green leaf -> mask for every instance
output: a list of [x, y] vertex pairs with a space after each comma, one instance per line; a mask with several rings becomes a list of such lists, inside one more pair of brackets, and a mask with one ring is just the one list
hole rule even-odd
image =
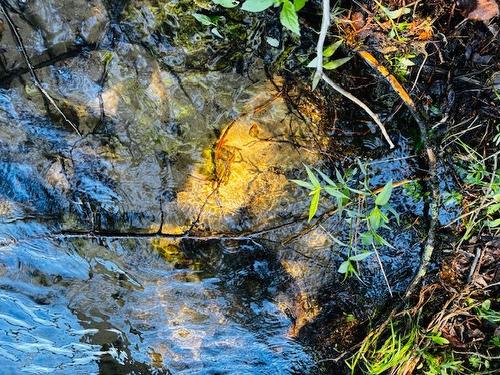
[[319, 187], [321, 186], [319, 181], [317, 178], [308, 166], [305, 166], [306, 172], [307, 173], [309, 178], [311, 182], [315, 187]]
[[355, 189], [348, 186], [347, 185], [347, 189], [350, 191], [359, 195], [367, 196], [370, 195], [368, 192]]
[[326, 186], [324, 189], [327, 193], [333, 197], [334, 197], [341, 200], [348, 199], [349, 199], [349, 197], [342, 193], [342, 192], [335, 188], [330, 186]]
[[354, 261], [361, 261], [367, 258], [373, 254], [373, 252], [363, 252], [365, 253], [358, 254], [354, 256], [349, 257], [349, 260]]
[[307, 0], [294, 0], [294, 7], [296, 12], [297, 12], [302, 9], [305, 5]]
[[412, 11], [408, 8], [404, 7], [393, 11], [388, 8], [381, 5], [380, 6], [381, 8], [385, 14], [389, 19], [394, 19], [398, 18], [403, 15], [410, 13]]
[[444, 345], [449, 344], [449, 341], [445, 338], [440, 336], [434, 335], [433, 336], [429, 336], [432, 341], [439, 345]]
[[277, 48], [279, 45], [279, 40], [276, 39], [271, 37], [266, 37], [266, 42], [271, 46]]
[[246, 0], [243, 4], [241, 9], [245, 11], [254, 12], [260, 12], [265, 10], [272, 6], [274, 4], [274, 0]]
[[382, 213], [378, 207], [376, 206], [370, 213], [368, 219], [369, 219], [370, 227], [375, 231], [380, 228], [382, 221]]
[[487, 299], [488, 300], [483, 301], [481, 305], [481, 308], [485, 310], [490, 310], [491, 306], [491, 300]]
[[351, 265], [349, 260], [345, 261], [339, 266], [338, 271], [339, 273], [344, 274], [348, 271], [350, 265]]
[[338, 170], [336, 168], [335, 174], [336, 172], [336, 177], [339, 182], [345, 185], [346, 185], [346, 183], [344, 179]]
[[322, 189], [318, 188], [312, 192], [312, 197], [310, 205], [308, 222], [310, 222], [316, 213], [318, 208], [321, 190]]
[[299, 24], [298, 17], [293, 4], [288, 0], [284, 0], [282, 9], [280, 13], [280, 20], [282, 25], [294, 33], [300, 36], [300, 28]]
[[291, 181], [300, 186], [306, 188], [310, 190], [314, 190], [315, 186], [310, 183], [302, 180], [291, 180]]
[[370, 232], [366, 232], [361, 234], [360, 238], [363, 245], [368, 246], [372, 245], [374, 240], [373, 234]]
[[211, 20], [211, 18], [205, 15], [196, 13], [193, 13], [192, 15], [197, 21], [206, 26], [215, 25], [213, 26], [217, 25]]
[[491, 228], [495, 228], [499, 226], [500, 226], [500, 218], [498, 219], [496, 219], [491, 221], [487, 221], [486, 224], [487, 226]]
[[318, 169], [316, 168], [314, 168], [320, 175], [324, 181], [328, 184], [333, 187], [336, 187], [336, 184], [324, 173]]
[[343, 42], [343, 40], [341, 39], [329, 46], [327, 48], [323, 50], [323, 56], [327, 58], [332, 56], [335, 52], [340, 46]]
[[377, 195], [377, 197], [375, 201], [375, 204], [379, 206], [383, 206], [388, 203], [389, 200], [391, 196], [393, 188], [392, 181], [391, 179], [384, 187], [381, 192]]
[[212, 0], [212, 2], [218, 5], [220, 5], [226, 8], [233, 8], [239, 5], [239, 2], [235, 0]]
[[326, 70], [332, 70], [336, 69], [350, 60], [353, 57], [344, 57], [346, 58], [335, 59], [337, 60], [330, 61], [324, 64], [323, 67]]
[[390, 206], [386, 206], [385, 209], [386, 209], [393, 214], [393, 215], [396, 219], [398, 226], [400, 223], [400, 216], [394, 208]]

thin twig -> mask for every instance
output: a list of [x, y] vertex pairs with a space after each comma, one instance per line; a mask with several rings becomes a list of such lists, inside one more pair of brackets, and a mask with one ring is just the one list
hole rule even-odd
[[381, 270], [383, 276], [385, 281], [388, 288], [389, 293], [392, 299], [393, 295], [392, 289], [391, 287], [385, 271], [379, 255], [379, 253], [375, 245], [373, 244], [372, 244], [377, 260]]
[[321, 79], [323, 75], [323, 48], [329, 26], [330, 26], [330, 0], [322, 0], [322, 20], [320, 33], [318, 41], [316, 48], [317, 56], [317, 60], [316, 71], [313, 78], [312, 89], [314, 90]]
[[46, 90], [44, 89], [35, 72], [32, 65], [21, 36], [17, 30], [17, 28], [5, 7], [3, 1], [0, 1], [0, 9], [2, 13], [6, 19], [10, 29], [12, 33], [20, 51], [24, 59], [34, 84], [37, 88], [62, 117], [75, 131], [79, 136], [82, 136], [75, 124], [66, 117], [66, 116]]
[[339, 86], [323, 73], [322, 79], [336, 91], [350, 100], [356, 104], [360, 107], [373, 119], [380, 129], [385, 139], [388, 143], [391, 149], [395, 147], [388, 134], [385, 127], [382, 123], [379, 118], [367, 105], [350, 93]]

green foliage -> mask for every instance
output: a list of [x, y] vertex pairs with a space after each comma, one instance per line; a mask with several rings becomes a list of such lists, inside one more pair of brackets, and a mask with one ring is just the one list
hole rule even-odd
[[417, 327], [412, 327], [408, 333], [399, 333], [395, 325], [392, 321], [390, 324], [390, 332], [388, 337], [379, 347], [378, 343], [380, 338], [380, 333], [372, 333], [363, 343], [359, 350], [347, 363], [353, 374], [360, 365], [364, 373], [376, 375], [386, 373], [392, 369], [391, 373], [400, 374], [404, 374], [404, 370], [403, 366], [410, 364], [414, 356], [414, 348], [418, 335], [418, 331]]
[[[281, 7], [280, 14], [280, 21], [283, 26], [295, 34], [300, 36], [300, 27], [297, 12], [305, 6], [307, 0], [245, 0], [240, 8], [245, 11], [256, 13], [264, 11], [272, 7]], [[239, 3], [234, 0], [211, 0], [216, 4], [228, 8], [235, 8]]]
[[[382, 246], [392, 247], [390, 243], [378, 232], [382, 229], [388, 229], [391, 215], [399, 222], [399, 215], [389, 204], [393, 189], [392, 181], [387, 182], [380, 191], [374, 191], [369, 188], [369, 180], [367, 176], [366, 166], [359, 162], [359, 168], [348, 170], [343, 176], [337, 169], [334, 177], [330, 177], [319, 169], [311, 169], [305, 165], [305, 170], [309, 180], [291, 180], [297, 185], [308, 190], [311, 197], [309, 208], [308, 220], [311, 221], [317, 213], [322, 194], [335, 202], [337, 215], [340, 222], [350, 223], [349, 241], [345, 242], [329, 233], [330, 238], [339, 246], [346, 249], [347, 253], [346, 259], [339, 265], [338, 272], [344, 274], [346, 278], [352, 276], [360, 277], [357, 264], [374, 254], [378, 256], [377, 249]], [[350, 209], [354, 202], [359, 202], [357, 211]], [[362, 181], [357, 181], [354, 176], [363, 177]]]
[[486, 320], [493, 324], [500, 324], [500, 311], [497, 311], [492, 308], [491, 304], [491, 300], [487, 299], [488, 300], [483, 301], [481, 305], [475, 309], [478, 317], [483, 320]]
[[[341, 39], [327, 47], [323, 51], [323, 69], [328, 70], [334, 70], [348, 62], [353, 56], [341, 58], [333, 60], [330, 60], [330, 58], [337, 50], [341, 45], [344, 41]], [[308, 63], [307, 67], [312, 68], [316, 68], [318, 60], [317, 56]]]
[[464, 240], [469, 239], [472, 235], [480, 232], [485, 229], [497, 234], [500, 232], [500, 218], [498, 217], [500, 212], [500, 171], [497, 160], [499, 154], [492, 154], [493, 161], [489, 160], [461, 141], [457, 141], [457, 144], [463, 148], [466, 153], [463, 157], [464, 161], [461, 167], [457, 167], [462, 178], [466, 185], [465, 187], [469, 195], [475, 199], [468, 199], [466, 209], [467, 213], [458, 218], [463, 221], [465, 227]]

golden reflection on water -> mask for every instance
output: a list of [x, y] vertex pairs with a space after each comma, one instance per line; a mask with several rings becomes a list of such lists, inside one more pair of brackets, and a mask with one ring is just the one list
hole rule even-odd
[[[245, 113], [222, 129], [220, 137], [213, 145], [202, 152], [203, 161], [195, 165], [183, 189], [177, 196], [177, 202], [181, 210], [190, 217], [196, 217], [200, 213], [200, 223], [212, 228], [224, 227], [224, 223], [236, 217], [245, 209], [246, 218], [258, 218], [265, 214], [279, 212], [279, 206], [288, 194], [288, 180], [284, 173], [302, 166], [302, 162], [311, 164], [319, 160], [319, 154], [313, 145], [315, 126], [307, 123], [290, 114], [284, 99], [274, 91], [270, 83], [266, 83], [255, 89], [256, 95], [249, 100], [244, 109]], [[322, 144], [326, 145], [327, 139], [321, 139]]]

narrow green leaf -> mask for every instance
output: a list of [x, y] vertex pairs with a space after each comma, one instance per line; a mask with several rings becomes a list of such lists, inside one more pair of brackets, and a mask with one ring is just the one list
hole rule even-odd
[[296, 12], [297, 12], [302, 9], [305, 5], [307, 0], [294, 0], [294, 7]]
[[495, 228], [499, 226], [500, 226], [500, 218], [498, 219], [497, 219], [489, 221], [486, 222], [486, 225], [491, 228]]
[[314, 168], [326, 183], [333, 187], [336, 187], [336, 184], [324, 173], [318, 169], [316, 168]]
[[216, 36], [222, 39], [223, 39], [223, 37], [220, 33], [216, 27], [215, 27], [211, 29], [211, 32]]
[[392, 181], [391, 179], [384, 187], [381, 192], [377, 195], [377, 197], [375, 201], [375, 204], [379, 206], [383, 206], [388, 203], [389, 200], [391, 196], [393, 188]]
[[343, 40], [341, 39], [329, 46], [325, 49], [323, 51], [323, 56], [327, 58], [332, 56], [340, 46], [343, 42]]
[[346, 183], [344, 179], [338, 170], [336, 168], [335, 174], [336, 172], [336, 177], [339, 182], [345, 185]]
[[398, 18], [403, 15], [410, 13], [411, 11], [410, 9], [405, 7], [397, 9], [398, 10], [391, 10], [388, 8], [384, 6], [380, 5], [381, 8], [387, 17], [391, 19], [395, 19]]
[[355, 189], [348, 186], [347, 185], [347, 189], [354, 193], [365, 196], [371, 195], [368, 192]]
[[226, 8], [233, 8], [239, 5], [239, 2], [235, 0], [212, 0], [212, 2], [218, 5], [220, 5]]
[[330, 186], [326, 186], [324, 189], [328, 194], [335, 198], [343, 200], [344, 199], [349, 199], [349, 197], [344, 194], [340, 191], [335, 188]]
[[349, 257], [349, 260], [354, 261], [361, 261], [367, 258], [373, 254], [373, 252], [363, 252], [365, 253], [358, 254], [354, 256]]
[[347, 62], [353, 57], [351, 56], [349, 57], [342, 58], [327, 62], [327, 63], [323, 65], [323, 68], [326, 70], [332, 70], [336, 69]]
[[391, 212], [396, 219], [398, 226], [400, 223], [400, 216], [394, 208], [390, 206], [386, 206], [385, 208], [390, 212]]
[[343, 247], [349, 247], [351, 246], [341, 241], [337, 238], [332, 235], [333, 236], [329, 236], [330, 240], [331, 239], [337, 244]]
[[[298, 18], [294, 5], [288, 0], [283, 0], [283, 6], [280, 13], [280, 20], [282, 25], [294, 33], [300, 36], [300, 28]], [[249, 1], [251, 0], [246, 0]]]
[[312, 184], [317, 187], [321, 186], [319, 181], [317, 178], [308, 166], [305, 166], [306, 172]]
[[445, 345], [449, 344], [449, 342], [446, 338], [439, 336], [429, 336], [433, 342], [434, 342], [439, 345]]
[[254, 12], [260, 12], [265, 10], [272, 6], [274, 4], [274, 0], [246, 0], [243, 4], [241, 9], [245, 11]]
[[291, 181], [300, 186], [306, 188], [310, 190], [313, 190], [315, 188], [311, 183], [301, 180], [291, 180]]
[[369, 219], [370, 227], [375, 231], [379, 229], [381, 225], [382, 221], [382, 218], [380, 209], [376, 206], [370, 213], [368, 219]]
[[348, 271], [350, 264], [349, 260], [347, 260], [342, 263], [338, 269], [338, 272], [342, 274], [344, 274]]
[[363, 245], [368, 246], [372, 245], [374, 240], [373, 234], [370, 232], [366, 232], [361, 234], [360, 238]]
[[309, 212], [309, 215], [308, 222], [310, 222], [316, 213], [318, 208], [320, 195], [321, 191], [322, 190], [319, 189], [315, 190], [311, 200]]
[[206, 26], [213, 25], [217, 25], [207, 16], [202, 14], [194, 13], [192, 15], [197, 21]]

